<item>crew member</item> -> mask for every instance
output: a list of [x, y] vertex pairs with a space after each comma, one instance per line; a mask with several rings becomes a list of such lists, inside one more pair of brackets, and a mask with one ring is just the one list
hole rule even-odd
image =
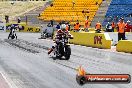
[[77, 33], [80, 29], [81, 24], [80, 26], [78, 19], [77, 22], [74, 26], [74, 29]]
[[70, 26], [69, 22], [66, 22], [66, 31], [69, 31], [70, 30]]
[[84, 28], [86, 32], [90, 31], [87, 29], [89, 28], [88, 19], [89, 17], [87, 15], [87, 18], [85, 22]]
[[130, 32], [132, 29], [132, 24], [131, 26], [129, 19], [126, 24], [125, 31], [126, 32]]
[[114, 20], [111, 25], [112, 25], [112, 32], [114, 32], [115, 26]]
[[126, 25], [124, 21], [124, 18], [120, 18], [120, 20], [117, 25], [118, 35], [118, 41], [122, 39], [123, 40], [125, 40], [125, 27]]
[[101, 26], [102, 26], [100, 22], [98, 21], [95, 26], [95, 29], [96, 33], [100, 33], [101, 31]]

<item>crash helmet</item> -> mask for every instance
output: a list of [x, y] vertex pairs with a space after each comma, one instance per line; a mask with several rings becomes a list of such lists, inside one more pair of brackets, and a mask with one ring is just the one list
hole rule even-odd
[[60, 28], [61, 28], [62, 31], [65, 31], [66, 27], [66, 24], [61, 24]]

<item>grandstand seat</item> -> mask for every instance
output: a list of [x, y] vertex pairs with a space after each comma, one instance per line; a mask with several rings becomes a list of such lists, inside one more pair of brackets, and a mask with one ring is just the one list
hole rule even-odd
[[[43, 19], [48, 21], [54, 19], [52, 20], [58, 21], [62, 20], [71, 21], [71, 23], [75, 23], [78, 19], [82, 25], [83, 24], [84, 24], [86, 16], [89, 16], [89, 21], [91, 21], [92, 21], [95, 14], [99, 7], [99, 6], [100, 5], [96, 5], [96, 2], [97, 0], [75, 0], [75, 4], [73, 8], [73, 0], [55, 0], [53, 1], [53, 5], [52, 7], [50, 6], [45, 9], [41, 14], [41, 17], [39, 18], [43, 18]], [[82, 11], [86, 9], [89, 9], [89, 13], [87, 13], [83, 14]], [[102, 2], [102, 0], [98, 0], [98, 3], [99, 4], [103, 3]], [[90, 23], [92, 22], [88, 22]]]
[[129, 18], [130, 21], [132, 21], [131, 17], [128, 17], [129, 14], [132, 14], [132, 1], [130, 0], [112, 0], [110, 5], [108, 9], [105, 17], [106, 17], [104, 20], [103, 25], [106, 25], [108, 21], [114, 21], [112, 20], [116, 17], [121, 18], [119, 17], [124, 17], [126, 22]]

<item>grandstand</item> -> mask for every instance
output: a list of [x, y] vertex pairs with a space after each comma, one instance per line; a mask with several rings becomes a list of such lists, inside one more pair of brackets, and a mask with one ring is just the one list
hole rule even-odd
[[40, 1], [35, 2], [37, 1], [33, 2], [35, 1], [26, 2], [20, 1], [14, 1], [13, 5], [11, 1], [5, 1], [3, 0], [3, 2], [0, 2], [0, 16], [2, 20], [2, 21], [6, 21], [4, 20], [5, 16], [5, 15], [9, 15], [10, 19], [11, 20], [15, 20], [15, 16], [16, 17], [23, 15], [23, 14], [28, 12], [36, 8], [44, 5], [45, 4]]
[[[40, 15], [39, 19], [46, 21], [54, 20], [58, 22], [63, 20], [68, 21], [70, 21], [72, 25], [73, 24], [78, 20], [79, 20], [81, 25], [85, 25], [84, 24], [86, 17], [87, 16], [89, 16], [89, 25], [93, 25], [90, 27], [94, 27], [95, 23], [99, 20], [103, 25], [104, 27], [108, 21], [110, 22], [114, 20], [115, 22], [119, 22], [118, 21], [120, 17], [124, 17], [126, 22], [128, 20], [132, 21], [132, 1], [130, 0], [62, 0], [53, 0], [52, 4], [43, 11]], [[83, 13], [81, 12], [86, 10], [90, 11], [88, 12], [90, 13]], [[76, 4], [73, 4], [74, 3]]]
[[[87, 16], [89, 16], [89, 25], [90, 25], [93, 19], [96, 14], [96, 12], [101, 4], [102, 2], [102, 0], [62, 0], [64, 1], [60, 0], [54, 0], [52, 4], [41, 13], [39, 19], [46, 21], [54, 20], [58, 22], [63, 20], [66, 21], [70, 21], [72, 25], [73, 24], [78, 20], [79, 20], [81, 25], [84, 25], [84, 23], [86, 19]], [[82, 13], [82, 11], [86, 12], [90, 12], [88, 13]]]
[[130, 0], [112, 0], [112, 1], [109, 7], [105, 16], [106, 18], [104, 20], [103, 25], [107, 25], [106, 24], [109, 20], [109, 22], [113, 21], [118, 22], [118, 21], [120, 17], [124, 17], [126, 22], [128, 20], [132, 21], [132, 16], [131, 18], [132, 10], [132, 1]]
[[[132, 4], [131, 0], [45, 0], [48, 1], [52, 1], [47, 4], [52, 4], [45, 8], [44, 2], [42, 3], [43, 0], [39, 1], [32, 1], [26, 0], [24, 1], [14, 1], [16, 3], [12, 4], [11, 3], [12, 1], [4, 2], [0, 2], [1, 7], [0, 8], [0, 16], [4, 22], [4, 17], [5, 15], [9, 15], [10, 16], [10, 20], [15, 20], [15, 16], [16, 17], [20, 16], [25, 23], [25, 16], [29, 17], [28, 18], [28, 21], [32, 23], [37, 24], [41, 23], [40, 21], [40, 20], [43, 21], [42, 23], [49, 22], [50, 20], [54, 20], [57, 22], [59, 22], [63, 20], [66, 21], [70, 21], [71, 24], [75, 24], [78, 19], [81, 25], [83, 25], [87, 16], [89, 16], [89, 26], [90, 24], [93, 28], [98, 20], [105, 26], [108, 21], [110, 22], [114, 20], [116, 22], [118, 22], [119, 19], [117, 18], [124, 17], [126, 22], [128, 20], [130, 20], [132, 23]], [[39, 14], [40, 13], [39, 19], [38, 21], [37, 17]], [[4, 1], [6, 0], [2, 0]], [[88, 12], [90, 13], [87, 13]]]
[[47, 1], [45, 0], [0, 0], [1, 1]]

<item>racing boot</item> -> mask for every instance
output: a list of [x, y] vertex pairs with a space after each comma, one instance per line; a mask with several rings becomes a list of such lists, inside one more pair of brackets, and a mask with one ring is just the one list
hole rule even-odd
[[49, 48], [48, 55], [53, 51], [53, 48], [51, 48], [50, 50]]

